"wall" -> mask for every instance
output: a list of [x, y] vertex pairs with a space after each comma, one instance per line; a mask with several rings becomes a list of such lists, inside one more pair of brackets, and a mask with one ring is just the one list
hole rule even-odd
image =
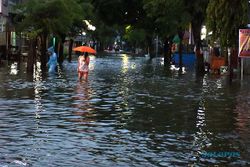
[[4, 16], [8, 16], [8, 0], [0, 0], [0, 15]]

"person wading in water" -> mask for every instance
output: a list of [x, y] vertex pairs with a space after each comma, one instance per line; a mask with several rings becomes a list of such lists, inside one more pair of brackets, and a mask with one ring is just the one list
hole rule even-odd
[[85, 52], [84, 56], [82, 55], [79, 56], [78, 61], [78, 78], [80, 82], [82, 80], [82, 76], [85, 81], [89, 80], [88, 79], [89, 66], [90, 60], [89, 56], [87, 52]]

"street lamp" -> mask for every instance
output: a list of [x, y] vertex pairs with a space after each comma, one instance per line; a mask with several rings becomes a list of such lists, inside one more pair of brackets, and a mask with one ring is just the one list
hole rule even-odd
[[93, 31], [97, 30], [96, 29], [96, 27], [91, 24], [90, 23], [88, 20], [83, 20], [86, 24], [87, 25], [87, 29]]
[[[91, 31], [95, 31], [96, 29], [97, 28], [93, 25], [87, 20], [83, 20], [83, 23], [84, 21], [87, 26], [87, 29]], [[85, 32], [85, 34], [84, 37], [86, 34]], [[95, 47], [95, 49], [96, 49], [96, 48]]]

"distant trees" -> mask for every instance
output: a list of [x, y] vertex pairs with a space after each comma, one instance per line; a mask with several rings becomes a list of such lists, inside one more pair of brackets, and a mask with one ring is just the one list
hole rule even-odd
[[[171, 53], [171, 46], [174, 35], [178, 35], [179, 36], [181, 40], [179, 45], [180, 65], [182, 68], [182, 39], [184, 30], [188, 25], [190, 18], [189, 13], [185, 10], [184, 1], [182, 0], [145, 0], [144, 3], [144, 9], [146, 10], [147, 16], [151, 18], [151, 20], [155, 20], [151, 23], [154, 25], [155, 29], [155, 34], [160, 36], [163, 39], [165, 47], [164, 52], [164, 64], [168, 66], [170, 65]], [[180, 70], [182, 69], [181, 67]]]
[[[130, 43], [134, 43], [132, 44], [138, 43], [138, 41], [134, 41], [135, 36], [140, 35], [134, 32], [138, 32], [142, 35], [142, 31], [138, 30], [137, 31], [138, 25], [138, 23], [141, 22], [145, 15], [143, 15], [142, 8], [142, 0], [132, 0], [128, 3], [127, 1], [121, 0], [101, 0], [97, 1], [93, 0], [92, 3], [93, 4], [96, 18], [96, 25], [100, 26], [101, 27], [96, 30], [95, 34], [100, 36], [96, 37], [100, 39], [102, 44], [107, 45], [103, 43], [105, 43], [111, 41], [113, 37], [118, 35], [122, 37], [125, 35], [125, 40]], [[129, 26], [132, 28], [129, 31], [124, 29]], [[139, 37], [138, 40], [140, 40]], [[109, 36], [106, 35], [111, 35]]]
[[145, 46], [146, 37], [146, 33], [144, 29], [141, 29], [133, 27], [129, 25], [130, 26], [127, 26], [125, 30], [124, 39], [129, 43], [135, 48]]
[[[150, 0], [131, 0], [129, 4], [126, 0], [41, 0], [30, 0], [16, 8], [17, 18], [18, 22], [17, 27], [18, 32], [25, 32], [32, 39], [32, 43], [41, 42], [41, 53], [40, 60], [44, 68], [47, 60], [46, 52], [48, 37], [53, 36], [59, 38], [59, 62], [63, 61], [62, 53], [63, 49], [63, 43], [66, 36], [72, 38], [69, 51], [69, 60], [71, 60], [72, 44], [74, 36], [78, 35], [83, 29], [88, 30], [83, 20], [90, 20], [98, 28], [90, 34], [99, 41], [99, 49], [102, 49], [111, 42], [114, 36], [119, 35], [129, 43], [135, 47], [144, 47], [152, 54], [152, 39], [159, 36], [164, 43], [164, 56], [165, 64], [170, 65], [171, 47], [173, 37], [177, 34], [180, 38], [180, 48], [182, 48], [182, 38], [185, 30], [191, 23], [196, 47], [197, 65], [197, 73], [204, 73], [204, 62], [203, 57], [199, 51], [201, 44], [200, 38], [202, 25], [207, 23], [209, 30], [213, 31], [213, 39], [219, 39], [222, 46], [231, 46], [236, 47], [237, 41], [238, 28], [247, 24], [248, 1], [242, 0], [235, 1], [219, 0]], [[37, 43], [30, 46], [35, 49]], [[30, 55], [29, 60], [33, 60]], [[36, 52], [30, 52], [31, 54]]]

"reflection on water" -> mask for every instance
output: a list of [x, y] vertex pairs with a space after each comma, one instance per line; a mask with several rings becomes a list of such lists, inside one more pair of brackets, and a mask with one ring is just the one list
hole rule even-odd
[[[126, 55], [116, 55], [104, 57], [97, 57], [91, 56], [89, 78], [87, 82], [78, 82], [76, 70], [77, 62], [69, 63], [65, 62], [62, 66], [58, 68], [58, 74], [42, 74], [39, 63], [35, 65], [35, 71], [32, 79], [25, 71], [26, 65], [14, 63], [0, 67], [0, 166], [146, 166], [249, 166], [250, 144], [250, 123], [249, 111], [250, 105], [250, 99], [249, 77], [242, 83], [235, 81], [228, 86], [226, 76], [216, 77], [207, 75], [202, 78], [197, 78], [192, 70], [187, 68], [186, 73], [179, 75], [174, 70], [168, 74], [164, 69], [161, 58], [154, 59], [150, 62], [142, 57], [133, 57]], [[205, 152], [234, 152], [239, 153], [240, 157], [205, 157], [201, 154]]]
[[[243, 143], [243, 146], [241, 147], [245, 147], [247, 150], [245, 151], [249, 154], [242, 155], [244, 158], [249, 160], [249, 158], [250, 146], [249, 148], [250, 142], [249, 132], [250, 124], [250, 92], [243, 89], [237, 94], [236, 99], [236, 106], [234, 110], [237, 115], [234, 119], [236, 119], [236, 130], [239, 134], [239, 138], [241, 139], [241, 143]], [[245, 86], [250, 86], [248, 85], [247, 85]]]
[[93, 95], [93, 93], [90, 87], [88, 82], [80, 82], [76, 84], [75, 95], [73, 97], [74, 102], [72, 104], [73, 107], [77, 110], [72, 113], [74, 114], [84, 118], [81, 118], [81, 120], [82, 120], [88, 117], [93, 117], [94, 106], [91, 104], [91, 100], [90, 95]]
[[192, 159], [194, 162], [193, 166], [194, 165], [196, 164], [196, 160], [197, 162], [200, 158], [202, 153], [212, 144], [208, 136], [212, 133], [206, 130], [206, 110], [207, 112], [206, 105], [207, 101], [206, 100], [206, 93], [209, 93], [208, 77], [206, 76], [205, 76], [202, 81], [201, 94], [199, 101], [199, 106], [197, 110], [196, 123], [196, 128], [197, 130], [194, 136], [194, 141], [193, 146], [194, 144], [194, 150]]
[[43, 111], [44, 111], [42, 101], [42, 91], [41, 87], [42, 83], [42, 73], [41, 66], [40, 62], [37, 62], [35, 66], [34, 74], [33, 74], [34, 90], [34, 95], [35, 95], [34, 99], [36, 111], [35, 114], [35, 118], [40, 118], [40, 117], [39, 113]]

